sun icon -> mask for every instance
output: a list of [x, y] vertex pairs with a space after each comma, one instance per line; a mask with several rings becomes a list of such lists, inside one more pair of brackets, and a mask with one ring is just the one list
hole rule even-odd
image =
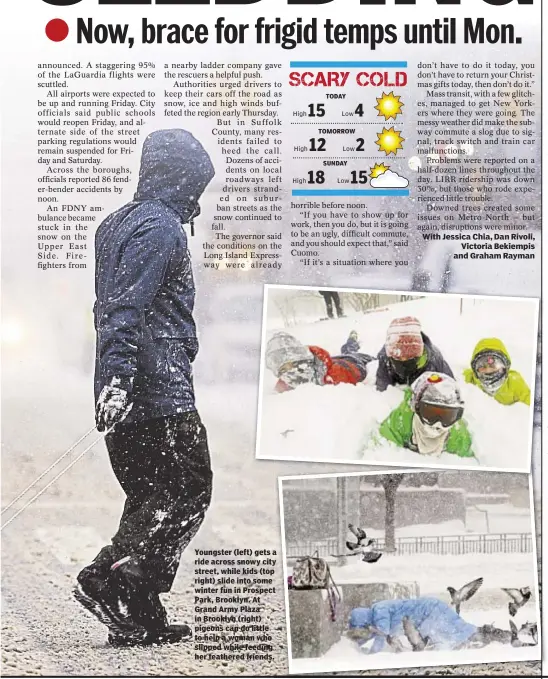
[[386, 165], [383, 163], [379, 164], [375, 164], [375, 166], [369, 169], [371, 170], [369, 175], [372, 179], [376, 178], [388, 170], [390, 166]]
[[376, 99], [378, 105], [374, 108], [379, 111], [378, 117], [384, 117], [386, 121], [392, 118], [396, 119], [397, 115], [402, 113], [403, 104], [400, 96], [395, 96], [393, 92], [387, 94], [383, 92], [382, 97]]
[[377, 133], [378, 139], [375, 143], [379, 146], [379, 150], [384, 151], [388, 156], [392, 153], [396, 156], [398, 150], [403, 148], [402, 142], [405, 141], [400, 132], [391, 127], [390, 129], [385, 128], [384, 127], [382, 133]]

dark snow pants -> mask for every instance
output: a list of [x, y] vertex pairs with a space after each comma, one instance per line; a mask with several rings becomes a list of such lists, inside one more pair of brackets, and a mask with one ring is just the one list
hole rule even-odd
[[343, 311], [339, 293], [334, 291], [320, 291], [320, 294], [323, 296], [326, 307], [327, 314], [329, 318], [334, 318], [333, 307], [333, 303], [334, 303], [337, 313], [338, 318], [343, 316]]
[[114, 472], [126, 495], [126, 501], [118, 530], [112, 539], [112, 544], [103, 548], [90, 568], [97, 570], [108, 568], [117, 560], [130, 555], [136, 558], [144, 572], [150, 589], [157, 592], [166, 592], [170, 590], [183, 552], [199, 529], [211, 500], [212, 474], [206, 431], [196, 411], [129, 424], [121, 423], [105, 438]]

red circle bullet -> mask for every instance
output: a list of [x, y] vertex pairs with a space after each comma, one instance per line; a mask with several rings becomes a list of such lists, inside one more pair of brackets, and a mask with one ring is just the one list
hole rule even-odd
[[60, 19], [53, 19], [46, 24], [45, 31], [47, 36], [51, 41], [58, 42], [63, 41], [68, 36], [69, 32], [69, 26], [64, 20]]

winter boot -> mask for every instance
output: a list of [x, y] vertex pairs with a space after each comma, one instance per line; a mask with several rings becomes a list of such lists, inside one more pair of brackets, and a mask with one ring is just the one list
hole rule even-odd
[[169, 625], [166, 612], [153, 585], [147, 578], [137, 560], [131, 557], [127, 557], [114, 564], [111, 568], [111, 572], [116, 579], [128, 602], [131, 618], [139, 627], [141, 631], [125, 633], [114, 630], [109, 636], [109, 644], [116, 646], [128, 646], [173, 643], [190, 639], [193, 635], [188, 625]]
[[124, 593], [119, 588], [109, 572], [103, 574], [89, 566], [82, 570], [77, 577], [77, 584], [73, 591], [74, 598], [102, 623], [106, 625], [112, 634], [143, 632], [144, 630], [137, 625], [130, 615]]

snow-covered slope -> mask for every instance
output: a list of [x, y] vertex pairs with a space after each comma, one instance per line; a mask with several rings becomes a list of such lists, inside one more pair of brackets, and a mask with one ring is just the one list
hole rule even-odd
[[279, 317], [266, 315], [266, 340], [277, 330], [287, 330], [305, 344], [316, 344], [336, 355], [351, 330], [358, 330], [362, 352], [375, 356], [383, 345], [389, 322], [398, 316], [415, 315], [421, 322], [423, 330], [440, 349], [460, 382], [465, 403], [465, 417], [473, 437], [473, 445], [477, 459], [445, 454], [434, 460], [395, 446], [387, 441], [376, 447], [371, 444], [370, 438], [384, 418], [401, 402], [401, 388], [391, 387], [383, 394], [375, 390], [376, 361], [370, 365], [370, 372], [365, 384], [326, 386], [304, 385], [293, 391], [280, 394], [274, 392], [275, 378], [265, 367], [261, 386], [262, 400], [257, 452], [259, 457], [268, 458], [413, 466], [476, 467], [520, 471], [530, 471], [532, 409], [520, 403], [504, 407], [474, 386], [462, 383], [462, 373], [469, 365], [474, 346], [482, 337], [498, 337], [505, 343], [512, 359], [512, 368], [521, 372], [530, 387], [534, 387], [534, 362], [536, 354], [536, 303], [528, 301], [465, 297], [437, 295], [397, 304], [364, 314], [357, 312], [339, 320], [312, 321], [309, 316], [302, 322], [285, 328]]

